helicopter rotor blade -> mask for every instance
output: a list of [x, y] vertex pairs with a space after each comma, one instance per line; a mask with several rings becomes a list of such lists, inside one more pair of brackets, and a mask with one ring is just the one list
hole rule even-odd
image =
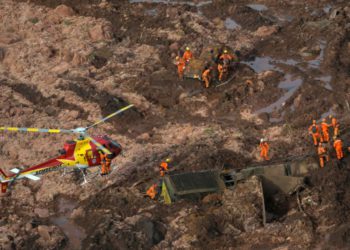
[[73, 133], [75, 132], [71, 130], [59, 129], [55, 129], [37, 128], [30, 128], [12, 127], [0, 127], [0, 131], [4, 131], [19, 132], [32, 132], [49, 133], [56, 133], [54, 134], [61, 133]]
[[135, 105], [131, 104], [127, 106], [122, 108], [115, 112], [98, 121], [91, 125], [87, 127], [86, 126], [86, 130], [87, 130], [98, 125], [98, 124], [102, 123], [118, 114], [119, 114], [129, 109]]
[[90, 140], [96, 145], [98, 149], [102, 150], [104, 153], [108, 154], [112, 154], [108, 149], [95, 140], [91, 137], [86, 134], [85, 133], [85, 138], [89, 139]]

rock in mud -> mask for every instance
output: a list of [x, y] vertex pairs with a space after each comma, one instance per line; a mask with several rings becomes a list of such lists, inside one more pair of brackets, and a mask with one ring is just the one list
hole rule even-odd
[[45, 208], [35, 208], [34, 211], [34, 213], [40, 217], [41, 218], [45, 218], [49, 216], [49, 210]]
[[56, 7], [54, 11], [57, 14], [63, 17], [67, 17], [75, 15], [75, 13], [73, 9], [65, 5], [60, 5]]
[[255, 31], [255, 35], [262, 38], [265, 37], [271, 36], [273, 34], [277, 32], [279, 28], [278, 27], [278, 26], [273, 25], [275, 26], [264, 26], [260, 27]]
[[64, 244], [65, 240], [64, 236], [59, 229], [55, 226], [53, 226], [39, 225], [37, 229], [40, 237], [36, 242], [42, 247], [46, 249], [53, 249], [58, 247]]
[[89, 34], [93, 42], [94, 41], [99, 41], [110, 40], [112, 37], [112, 30], [110, 26], [109, 25], [97, 24], [95, 26], [90, 29], [89, 30]]

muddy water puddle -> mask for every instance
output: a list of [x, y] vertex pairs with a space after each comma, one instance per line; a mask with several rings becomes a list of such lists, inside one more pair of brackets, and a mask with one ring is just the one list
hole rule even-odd
[[331, 76], [327, 75], [329, 76], [325, 76], [317, 77], [314, 79], [319, 80], [324, 83], [324, 87], [329, 90], [333, 91], [333, 88], [330, 83], [331, 83], [332, 77], [333, 76]]
[[[292, 68], [296, 68], [303, 72], [307, 72], [307, 69], [301, 67], [301, 61], [292, 59], [276, 59], [269, 56], [265, 56], [261, 57], [255, 57], [254, 60], [246, 61], [241, 62], [250, 66], [256, 73], [260, 73], [269, 70], [281, 72], [285, 74], [285, 79], [279, 83], [278, 88], [282, 89], [286, 91], [277, 101], [267, 106], [256, 111], [255, 114], [265, 113], [271, 113], [278, 110], [282, 108], [285, 104], [293, 95], [299, 88], [303, 83], [302, 77], [297, 75], [293, 75], [288, 73], [280, 67], [283, 65], [286, 65]], [[314, 59], [307, 62], [309, 67], [307, 68], [318, 69], [323, 61], [324, 55], [324, 50], [326, 46], [326, 42], [322, 41], [320, 43], [320, 54]], [[322, 82], [324, 87], [325, 88], [332, 91], [333, 89], [330, 83], [331, 83], [332, 77], [329, 75], [321, 75], [313, 78]], [[282, 118], [278, 118], [276, 121], [269, 120], [272, 122], [278, 122]], [[294, 112], [293, 108], [290, 109]]]
[[323, 10], [327, 15], [329, 13], [332, 8], [332, 6], [330, 5], [326, 5], [323, 9]]
[[285, 103], [299, 88], [302, 85], [303, 81], [300, 77], [294, 77], [290, 74], [286, 74], [285, 78], [286, 79], [279, 83], [278, 87], [281, 89], [288, 91], [286, 93], [275, 102], [266, 107], [263, 108], [255, 112], [256, 114], [265, 113], [263, 112], [269, 113], [273, 113], [271, 112], [277, 111], [285, 105]]
[[145, 15], [150, 16], [157, 16], [158, 14], [158, 10], [156, 9], [148, 9], [150, 10], [145, 10], [144, 13]]
[[194, 2], [190, 1], [182, 1], [164, 0], [129, 0], [130, 3], [157, 3], [171, 5], [186, 5], [196, 7], [198, 8], [207, 5], [211, 4], [212, 2], [211, 0], [205, 1]]
[[249, 5], [245, 5], [252, 9], [258, 11], [264, 11], [268, 10], [268, 7], [266, 5], [260, 4], [247, 4]]
[[241, 27], [238, 23], [231, 18], [227, 17], [229, 18], [226, 18], [224, 24], [227, 29], [230, 30], [240, 29]]
[[73, 210], [77, 206], [77, 202], [66, 198], [60, 197], [57, 202], [57, 215], [51, 218], [50, 221], [61, 229], [68, 239], [68, 242], [65, 248], [66, 250], [75, 249], [82, 249], [81, 243], [85, 239], [86, 235], [83, 229], [78, 226], [69, 218]]
[[278, 66], [278, 64], [283, 64], [291, 66], [296, 66], [299, 62], [293, 59], [279, 60], [281, 59], [272, 59], [274, 58], [267, 56], [263, 56], [265, 57], [255, 57], [254, 60], [245, 61], [241, 62], [243, 63], [250, 66], [255, 72], [260, 73], [264, 71], [272, 70], [277, 71], [282, 71]]
[[324, 51], [326, 47], [326, 42], [324, 41], [320, 41], [320, 45], [319, 43], [320, 48], [320, 52], [318, 56], [314, 59], [312, 60], [308, 60], [308, 66], [311, 68], [319, 69], [324, 58]]

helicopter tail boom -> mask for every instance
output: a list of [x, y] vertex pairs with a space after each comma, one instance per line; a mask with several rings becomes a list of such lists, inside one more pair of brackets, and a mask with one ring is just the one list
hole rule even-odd
[[6, 181], [7, 177], [8, 177], [2, 169], [0, 169], [0, 179], [1, 193], [6, 193], [6, 192], [8, 185], [8, 181]]
[[4, 171], [0, 168], [0, 182], [2, 182], [7, 179], [8, 176], [6, 175]]

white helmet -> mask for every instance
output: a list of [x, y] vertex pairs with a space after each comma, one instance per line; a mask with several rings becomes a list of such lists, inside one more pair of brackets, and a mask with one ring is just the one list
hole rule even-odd
[[261, 138], [260, 141], [261, 143], [264, 142], [264, 138]]

